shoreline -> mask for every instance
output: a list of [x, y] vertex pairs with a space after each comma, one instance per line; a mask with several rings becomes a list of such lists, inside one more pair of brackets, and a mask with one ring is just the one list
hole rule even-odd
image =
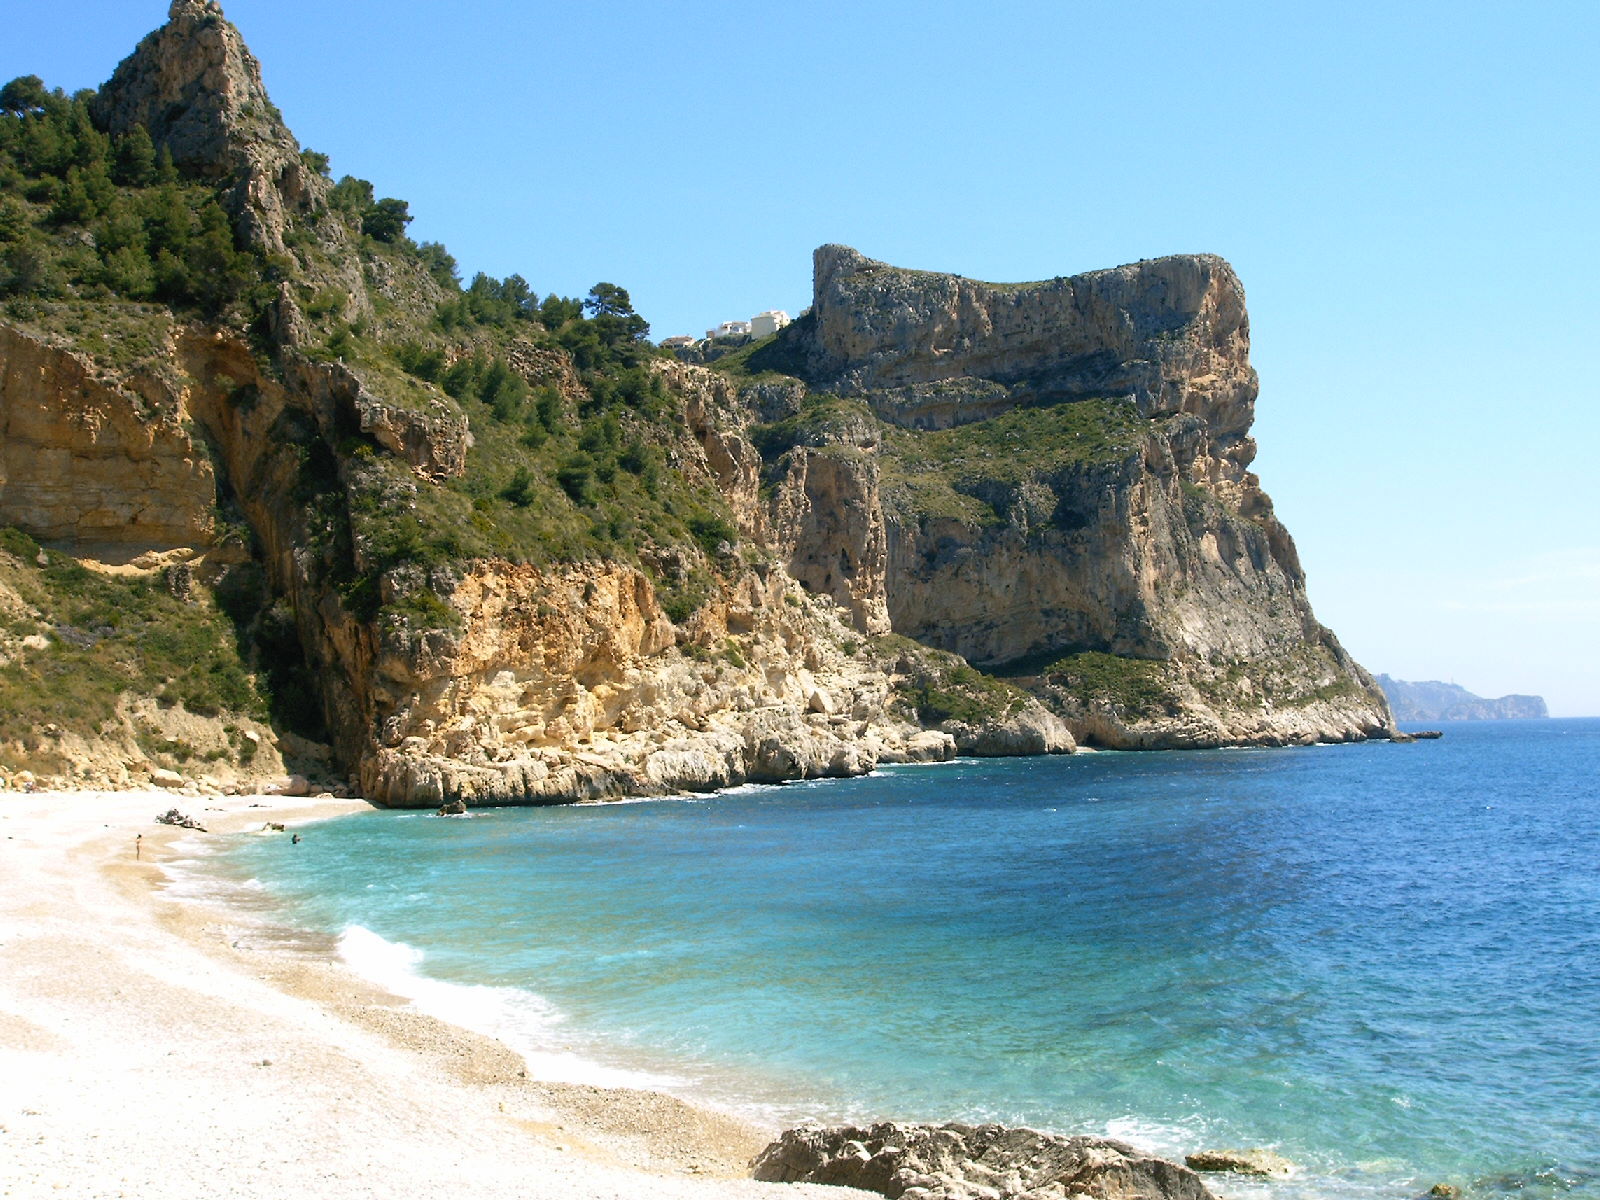
[[295, 827], [372, 807], [366, 801], [268, 796], [179, 796], [163, 791], [0, 793], [0, 1189], [0, 1195], [149, 1196], [454, 1196], [467, 1183], [476, 1194], [577, 1200], [638, 1191], [699, 1200], [799, 1196], [792, 1186], [750, 1181], [746, 1163], [778, 1132], [658, 1092], [534, 1080], [521, 1055], [498, 1042], [423, 1013], [336, 960], [249, 943], [248, 917], [215, 900], [161, 894], [192, 830], [153, 823], [175, 803], [214, 834], [243, 832], [272, 821]]

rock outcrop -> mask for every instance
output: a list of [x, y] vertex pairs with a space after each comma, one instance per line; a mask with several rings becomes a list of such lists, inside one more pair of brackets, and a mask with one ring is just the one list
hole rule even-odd
[[1242, 287], [1227, 263], [1212, 255], [1179, 255], [1035, 284], [993, 285], [948, 274], [900, 269], [867, 258], [849, 247], [830, 245], [816, 251], [809, 370], [825, 389], [871, 395], [875, 406], [896, 424], [933, 429], [996, 415], [1014, 405], [1130, 395], [1145, 418], [1191, 413], [1201, 417], [1209, 457], [1248, 465], [1254, 451], [1247, 438], [1258, 381], [1248, 362], [1249, 328]]
[[275, 253], [284, 253], [284, 232], [292, 213], [309, 211], [326, 198], [327, 182], [302, 162], [299, 146], [266, 93], [259, 65], [234, 26], [226, 21], [218, 0], [172, 0], [167, 24], [145, 38], [97, 95], [93, 108], [97, 123], [115, 135], [144, 125], [156, 146], [169, 151], [175, 163], [187, 171], [229, 184], [243, 237]]
[[[776, 417], [803, 422], [810, 397], [845, 396], [859, 404], [862, 418], [822, 420], [797, 444], [780, 443], [775, 527], [786, 531], [797, 576], [849, 606], [863, 629], [868, 620], [1018, 678], [1064, 715], [1078, 739], [1125, 748], [1344, 740], [1385, 734], [1393, 727], [1382, 693], [1312, 614], [1296, 549], [1249, 466], [1256, 450], [1249, 433], [1257, 391], [1242, 286], [1226, 263], [1212, 255], [1177, 256], [1036, 284], [1002, 285], [888, 266], [839, 245], [816, 251], [814, 308], [749, 361], [796, 375]], [[1084, 687], [1072, 659], [1087, 653], [1127, 660], [1124, 672], [1152, 678], [1142, 697]], [[799, 522], [787, 510], [808, 511], [819, 459], [831, 512], [826, 521]], [[749, 388], [752, 409], [768, 403], [775, 386], [767, 379]]]
[[648, 577], [633, 567], [597, 564], [550, 570], [487, 562], [462, 579], [450, 600], [462, 617], [460, 636], [422, 645], [386, 641], [363, 673], [364, 696], [379, 744], [362, 758], [363, 793], [393, 803], [432, 805], [459, 797], [471, 803], [535, 803], [707, 790], [745, 783], [861, 774], [882, 761], [951, 757], [955, 744], [918, 742], [919, 726], [894, 710], [891, 680], [873, 657], [847, 655], [838, 646], [850, 633], [831, 605], [805, 599], [788, 578], [774, 571], [764, 583], [752, 574], [697, 614], [697, 636], [723, 648], [713, 656], [695, 656], [678, 650], [678, 630], [662, 610]]
[[1126, 1143], [1110, 1139], [1059, 1136], [997, 1125], [920, 1125], [886, 1123], [865, 1127], [803, 1127], [787, 1131], [755, 1160], [752, 1171], [758, 1181], [809, 1182], [861, 1189], [899, 1200], [1060, 1200], [1067, 1196], [1086, 1196], [1101, 1200], [1210, 1200], [1210, 1193], [1192, 1169], [1142, 1153]]
[[1285, 1178], [1295, 1174], [1296, 1167], [1291, 1161], [1274, 1151], [1262, 1148], [1204, 1150], [1185, 1156], [1185, 1164], [1197, 1172], [1217, 1172], [1269, 1178]]
[[124, 557], [175, 547], [205, 547], [211, 538], [216, 487], [214, 467], [203, 447], [196, 446], [183, 426], [184, 414], [158, 378], [145, 374], [108, 378], [92, 361], [65, 345], [34, 338], [14, 327], [0, 323], [0, 521], [22, 527], [42, 539], [112, 551]]

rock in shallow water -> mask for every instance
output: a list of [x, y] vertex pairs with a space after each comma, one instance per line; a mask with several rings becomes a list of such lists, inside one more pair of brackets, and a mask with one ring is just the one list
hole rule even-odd
[[1185, 1166], [1150, 1156], [1121, 1141], [1088, 1137], [1064, 1137], [997, 1125], [931, 1125], [884, 1123], [867, 1127], [803, 1127], [787, 1131], [753, 1162], [753, 1176], [760, 1181], [809, 1182], [868, 1189], [897, 1200], [1059, 1200], [1071, 1194], [1103, 1200], [1213, 1200], [1196, 1173]]
[[1206, 1172], [1226, 1172], [1267, 1177], [1285, 1177], [1295, 1172], [1294, 1163], [1273, 1151], [1258, 1149], [1231, 1149], [1202, 1151], [1186, 1156], [1185, 1162], [1193, 1170]]

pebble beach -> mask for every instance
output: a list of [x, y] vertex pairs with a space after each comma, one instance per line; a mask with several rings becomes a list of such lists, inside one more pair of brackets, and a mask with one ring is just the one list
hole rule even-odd
[[[181, 797], [154, 792], [0, 793], [0, 1197], [352, 1198], [460, 1196], [583, 1200], [648, 1194], [690, 1200], [838, 1195], [802, 1185], [761, 1184], [746, 1178], [747, 1162], [776, 1132], [656, 1093], [540, 1081], [506, 1046], [419, 1013], [331, 960], [275, 951], [240, 933], [240, 913], [166, 894], [166, 865], [182, 853], [183, 839], [283, 826], [314, 837], [314, 821], [365, 807], [364, 801], [256, 796]], [[203, 834], [154, 823], [176, 801], [208, 831]]]

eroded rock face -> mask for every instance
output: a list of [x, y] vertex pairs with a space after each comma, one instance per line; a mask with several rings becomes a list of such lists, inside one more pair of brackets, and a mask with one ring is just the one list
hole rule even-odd
[[81, 546], [118, 547], [128, 554], [178, 547], [203, 548], [211, 542], [216, 481], [211, 459], [184, 428], [185, 411], [154, 379], [110, 379], [82, 355], [0, 324], [0, 524], [17, 525], [47, 541]]
[[854, 447], [801, 448], [791, 454], [787, 479], [776, 504], [772, 522], [775, 537], [787, 552], [789, 570], [811, 592], [829, 596], [850, 612], [855, 627], [867, 634], [888, 633], [892, 627], [886, 595], [887, 533], [878, 488], [877, 464], [872, 454]]
[[760, 498], [760, 456], [740, 432], [743, 423], [738, 393], [726, 378], [709, 371], [676, 363], [659, 362], [654, 367], [684, 406], [685, 424], [700, 445], [708, 467], [727, 502], [742, 535], [766, 542], [769, 533], [767, 515]]
[[463, 578], [451, 601], [462, 616], [462, 633], [429, 651], [405, 642], [383, 645], [364, 675], [364, 702], [378, 735], [362, 759], [363, 793], [386, 804], [431, 806], [456, 797], [470, 803], [546, 803], [708, 790], [744, 783], [858, 775], [882, 761], [940, 761], [956, 753], [952, 738], [929, 738], [893, 704], [892, 681], [880, 661], [846, 654], [838, 647], [852, 632], [832, 603], [805, 598], [787, 575], [747, 576], [696, 616], [698, 637], [737, 651], [710, 656], [685, 652], [646, 575], [624, 564], [591, 564], [551, 570], [486, 562]]
[[867, 258], [847, 246], [828, 245], [814, 253], [813, 370], [827, 388], [871, 394], [897, 424], [930, 429], [994, 414], [1008, 404], [1131, 395], [1147, 417], [1203, 412], [1212, 434], [1247, 463], [1254, 450], [1240, 441], [1250, 425], [1258, 381], [1248, 362], [1249, 329], [1242, 287], [1227, 262], [1213, 255], [1181, 255], [1032, 284], [994, 285], [943, 273], [903, 270]]
[[[914, 470], [897, 469], [893, 488], [879, 480], [908, 448], [907, 435], [794, 450], [774, 506], [798, 577], [863, 613], [883, 612], [893, 630], [992, 668], [1092, 651], [1161, 663], [1170, 702], [1163, 711], [1084, 703], [1042, 679], [1038, 688], [1081, 739], [1119, 747], [1272, 744], [1385, 736], [1393, 724], [1380, 690], [1312, 614], [1295, 546], [1249, 466], [1256, 450], [1249, 433], [1257, 391], [1243, 290], [1228, 264], [1212, 255], [1177, 256], [1033, 284], [993, 285], [952, 275], [890, 267], [839, 245], [816, 251], [813, 313], [781, 335], [786, 361], [805, 363], [810, 389], [858, 397], [891, 428], [953, 431], [1024, 408], [1035, 413], [1085, 403], [1124, 413], [1121, 448], [1082, 452], [1065, 433], [1056, 458], [1024, 472], [959, 451], [945, 456], [957, 504], [928, 505]], [[848, 464], [831, 475], [860, 481], [826, 521], [798, 522], [818, 457]]]
[[774, 1182], [810, 1182], [868, 1190], [896, 1200], [1057, 1200], [1067, 1196], [1087, 1196], [1102, 1200], [1210, 1200], [1211, 1195], [1197, 1175], [1187, 1167], [1147, 1155], [1125, 1143], [1109, 1139], [1058, 1136], [996, 1125], [918, 1125], [887, 1123], [864, 1127], [803, 1127], [787, 1131], [754, 1161], [754, 1178]]
[[295, 360], [287, 364], [287, 372], [296, 388], [307, 396], [327, 428], [352, 428], [368, 435], [389, 452], [405, 460], [418, 476], [439, 483], [464, 472], [470, 437], [467, 419], [456, 406], [440, 398], [425, 406], [406, 406], [389, 402], [373, 392], [356, 372], [342, 365]]

